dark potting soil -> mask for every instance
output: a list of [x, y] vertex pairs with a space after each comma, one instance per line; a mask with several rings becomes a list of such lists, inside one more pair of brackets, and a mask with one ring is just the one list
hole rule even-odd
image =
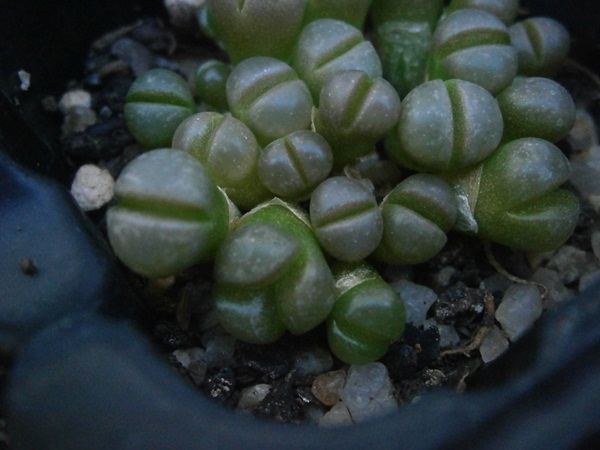
[[[580, 220], [574, 234], [563, 247], [549, 254], [532, 256], [495, 245], [490, 246], [471, 238], [451, 233], [447, 247], [429, 262], [414, 267], [377, 267], [390, 284], [405, 280], [430, 289], [437, 297], [428, 310], [426, 324], [408, 325], [402, 338], [393, 344], [382, 359], [393, 385], [394, 396], [400, 405], [415, 401], [423, 392], [444, 387], [460, 391], [468, 388], [469, 378], [511, 344], [494, 315], [508, 287], [523, 281], [539, 283], [545, 311], [571, 298], [600, 276], [600, 241], [597, 197], [570, 183], [567, 187], [579, 196], [581, 204]], [[338, 387], [324, 393], [322, 388], [323, 374], [340, 373], [341, 379], [350, 367], [332, 357], [327, 348], [325, 331], [322, 326], [303, 336], [285, 336], [276, 343], [264, 346], [247, 344], [232, 339], [218, 326], [210, 307], [211, 265], [190, 268], [172, 279], [150, 282], [122, 268], [143, 306], [142, 325], [166, 360], [188, 381], [209, 397], [231, 408], [248, 411], [259, 417], [288, 423], [319, 422], [333, 406]], [[83, 79], [73, 81], [66, 91], [83, 90], [91, 95], [91, 105], [61, 112], [53, 110], [59, 99], [46, 99], [48, 114], [64, 114], [61, 147], [69, 162], [72, 175], [82, 164], [94, 164], [107, 169], [115, 179], [125, 165], [143, 151], [133, 140], [126, 128], [122, 113], [125, 95], [136, 76], [150, 68], [163, 67], [175, 70], [188, 79], [199, 63], [206, 59], [224, 56], [217, 47], [188, 35], [181, 35], [158, 19], [147, 18], [100, 38], [91, 46]], [[572, 93], [580, 110], [576, 130], [558, 145], [572, 161], [587, 161], [596, 155], [589, 148], [596, 144], [600, 91], [595, 78], [575, 63], [568, 63], [558, 78]], [[87, 214], [106, 236], [104, 214], [114, 200], [102, 208]]]

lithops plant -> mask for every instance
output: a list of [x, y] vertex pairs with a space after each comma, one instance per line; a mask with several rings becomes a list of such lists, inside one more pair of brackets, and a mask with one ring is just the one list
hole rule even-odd
[[478, 163], [486, 158], [497, 148], [503, 134], [503, 121], [501, 112], [497, 102], [491, 94], [477, 84], [461, 80], [433, 80], [414, 89], [403, 100], [400, 118], [396, 127], [386, 140], [386, 150], [391, 157], [403, 166], [420, 171], [436, 173], [460, 170], [464, 168]]
[[226, 92], [228, 104], [232, 115], [243, 122], [252, 130], [262, 147], [277, 139], [299, 130], [308, 129], [311, 122], [311, 114], [313, 103], [307, 86], [290, 66], [283, 62], [271, 57], [256, 56], [245, 60], [235, 67], [229, 77], [226, 84]]
[[153, 69], [142, 74], [135, 80], [128, 92], [124, 109], [124, 116], [127, 127], [135, 139], [143, 146], [149, 149], [164, 147], [169, 147], [175, 130], [180, 123], [196, 111], [195, 101], [187, 83], [179, 74], [167, 69]]
[[456, 78], [473, 82], [482, 86], [493, 94], [497, 93], [509, 84], [517, 74], [518, 64], [517, 50], [512, 46], [510, 36], [507, 28], [502, 21], [486, 11], [470, 8], [456, 10], [441, 20], [438, 24], [432, 38], [429, 65], [429, 78], [446, 80]]
[[338, 176], [330, 178], [320, 184], [311, 197], [310, 206], [310, 218], [315, 235], [320, 244], [329, 254], [342, 261], [357, 261], [365, 258], [373, 252], [381, 240], [383, 229], [383, 219], [375, 197], [371, 191], [361, 182], [347, 177]]
[[190, 155], [182, 151], [173, 149], [157, 149], [139, 156], [126, 166], [115, 183], [115, 195], [118, 201], [117, 205], [110, 208], [107, 213], [108, 236], [112, 247], [119, 259], [134, 272], [150, 278], [162, 278], [172, 275], [201, 262], [213, 259], [229, 228], [229, 223], [233, 218], [225, 194], [218, 189], [200, 163]]

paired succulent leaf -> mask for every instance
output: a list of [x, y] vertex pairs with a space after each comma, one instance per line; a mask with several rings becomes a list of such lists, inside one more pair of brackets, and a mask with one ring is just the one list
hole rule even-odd
[[[474, 169], [451, 181], [457, 191], [468, 196], [473, 216], [477, 224], [477, 235], [482, 238], [524, 251], [541, 252], [552, 250], [563, 244], [573, 232], [579, 213], [579, 205], [575, 196], [569, 192], [559, 188], [569, 177], [571, 172], [568, 161], [561, 151], [550, 142], [537, 138], [522, 138], [503, 145], [478, 168]], [[464, 189], [469, 183], [477, 189]]]
[[430, 54], [429, 71], [429, 78], [446, 80], [455, 78], [473, 82], [483, 87], [495, 95], [510, 83], [517, 73], [518, 65], [517, 50], [511, 45], [510, 36], [507, 28], [500, 19], [489, 13], [478, 9], [467, 8], [458, 10], [448, 15], [439, 22], [433, 35]]
[[232, 115], [243, 122], [252, 130], [261, 146], [266, 146], [271, 142], [296, 131], [310, 128], [313, 103], [306, 84], [299, 79], [295, 71], [287, 64], [274, 58], [257, 56], [245, 60], [234, 68], [227, 81], [226, 87], [227, 99]]
[[331, 19], [321, 19], [310, 23], [301, 31], [292, 61], [292, 65], [301, 79], [305, 81], [312, 95], [314, 102], [318, 102], [321, 89], [330, 78], [337, 73], [348, 70], [360, 70], [366, 73], [370, 78], [374, 79], [382, 75], [381, 62], [372, 44], [366, 40], [360, 30], [342, 21]]
[[317, 185], [327, 178], [333, 167], [333, 156], [328, 142], [320, 135], [312, 131], [300, 130], [273, 142], [263, 149], [258, 160], [258, 175], [262, 183], [274, 194], [287, 201], [298, 201], [308, 199]]
[[195, 112], [196, 108], [193, 96], [185, 80], [175, 72], [165, 69], [152, 69], [140, 75], [132, 84], [126, 98], [126, 103], [124, 107], [124, 117], [129, 130], [138, 143], [149, 149], [164, 147], [169, 147], [175, 130], [180, 123]]
[[214, 258], [215, 252], [227, 233], [230, 216], [226, 196], [218, 189], [200, 163], [183, 151], [172, 149], [157, 149], [141, 155], [127, 165], [115, 183], [115, 194], [119, 203], [107, 211], [108, 236], [112, 247], [121, 261], [134, 272], [152, 278], [159, 278], [172, 275], [201, 262]]
[[514, 21], [517, 15], [519, 7], [519, 0], [452, 0], [447, 9], [448, 12], [452, 12], [459, 9], [472, 8], [485, 11], [499, 18], [505, 25], [510, 26]]
[[555, 143], [566, 136], [573, 126], [575, 119], [575, 106], [572, 98], [567, 90], [555, 81], [545, 78], [538, 77], [524, 78], [518, 77], [496, 97], [503, 116], [504, 126], [503, 143], [523, 137], [538, 137]]
[[299, 214], [281, 201], [276, 200], [259, 206], [241, 218], [220, 248], [215, 261], [215, 278], [214, 303], [221, 325], [235, 337], [251, 343], [266, 343], [276, 341], [287, 329], [293, 334], [305, 333], [325, 320], [331, 310], [334, 299], [334, 281], [330, 270], [309, 226]]
[[389, 284], [384, 281], [372, 267], [363, 262], [348, 264], [341, 264], [333, 268], [336, 284], [337, 298], [328, 321], [328, 340], [330, 348], [337, 357], [348, 364], [364, 364], [381, 358], [387, 351], [390, 344], [401, 336], [405, 325], [405, 310], [402, 300]]
[[427, 174], [415, 174], [405, 179], [385, 197], [380, 206], [383, 218], [383, 235], [380, 244], [374, 253], [374, 257], [384, 262], [403, 265], [410, 264], [417, 264], [427, 261], [441, 251], [447, 241], [446, 233], [452, 228], [456, 220], [458, 209], [458, 203], [454, 192], [449, 184], [437, 177]]
[[511, 43], [517, 49], [518, 57], [518, 71], [520, 75], [550, 77], [554, 76], [566, 58], [570, 49], [570, 37], [566, 28], [557, 21], [548, 17], [533, 17], [517, 23], [509, 28]]
[[215, 183], [224, 190], [232, 201], [241, 208], [249, 209], [268, 199], [270, 195], [258, 178], [258, 161], [260, 149], [250, 129], [240, 121], [229, 115], [224, 115], [214, 112], [202, 112], [189, 117], [177, 128], [173, 137], [172, 147], [186, 151], [196, 158], [204, 166]]
[[310, 219], [317, 239], [323, 248], [332, 256], [343, 261], [357, 261], [363, 259], [373, 252], [380, 242], [383, 230], [383, 220], [374, 195], [361, 182], [345, 177], [334, 177], [326, 180], [316, 189], [311, 198], [310, 207]]
[[503, 131], [503, 122], [501, 113], [497, 102], [491, 94], [481, 87], [473, 83], [461, 80], [433, 80], [416, 88], [405, 97], [397, 126], [386, 140], [386, 149], [389, 155], [400, 164], [412, 169], [435, 173], [455, 171], [478, 163], [487, 157], [495, 150], [501, 139]]
[[400, 114], [400, 99], [394, 88], [386, 81], [380, 77], [372, 79], [364, 71], [342, 71], [331, 77], [321, 90], [319, 106], [314, 115], [314, 122], [315, 130], [325, 138], [331, 146], [336, 167], [341, 167], [357, 158], [365, 155], [372, 151], [376, 143], [382, 139], [394, 126], [397, 122]]
[[218, 60], [207, 60], [198, 67], [194, 75], [194, 83], [198, 97], [206, 106], [219, 112], [223, 112], [228, 110], [228, 106], [226, 94], [226, 82], [231, 72], [230, 66], [223, 62]]

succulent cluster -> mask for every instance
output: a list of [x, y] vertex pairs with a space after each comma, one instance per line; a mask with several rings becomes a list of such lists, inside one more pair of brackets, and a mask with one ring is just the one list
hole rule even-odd
[[[436, 255], [446, 244], [448, 231], [455, 230], [526, 251], [546, 251], [560, 246], [572, 233], [580, 209], [574, 196], [559, 187], [571, 176], [568, 161], [554, 143], [566, 135], [574, 122], [574, 103], [565, 89], [551, 79], [569, 51], [569, 36], [561, 25], [548, 18], [532, 18], [516, 23], [518, 0], [454, 0], [445, 8], [443, 0], [286, 0], [275, 2], [260, 0], [208, 0], [198, 13], [200, 27], [226, 51], [230, 61], [204, 61], [190, 81], [167, 69], [155, 69], [141, 75], [131, 86], [124, 112], [129, 131], [148, 151], [129, 164], [116, 182], [115, 193], [120, 203], [108, 211], [108, 235], [118, 257], [135, 272], [148, 277], [165, 277], [204, 261], [214, 261], [214, 305], [222, 326], [237, 338], [254, 343], [271, 343], [287, 331], [299, 335], [327, 320], [330, 348], [341, 360], [359, 364], [380, 358], [404, 329], [403, 300], [366, 260], [397, 265], [419, 264]], [[400, 166], [404, 178], [380, 197], [363, 166], [366, 160]], [[368, 39], [361, 29], [369, 23]]]

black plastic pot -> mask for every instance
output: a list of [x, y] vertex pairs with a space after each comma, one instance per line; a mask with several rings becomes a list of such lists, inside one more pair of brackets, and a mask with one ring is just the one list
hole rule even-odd
[[[328, 430], [305, 426], [289, 427], [265, 422], [227, 412], [184, 384], [153, 352], [143, 336], [127, 318], [133, 317], [134, 304], [105, 245], [74, 204], [61, 184], [65, 179], [64, 161], [56, 146], [57, 123], [49, 123], [40, 106], [40, 99], [47, 94], [60, 95], [69, 79], [76, 78], [83, 69], [83, 58], [93, 38], [131, 20], [142, 11], [152, 14], [164, 14], [159, 1], [13, 0], [4, 5], [0, 20], [0, 337], [1, 358], [12, 361], [8, 379], [2, 381], [3, 405], [14, 449], [132, 449], [136, 448], [267, 449], [320, 449], [545, 448], [560, 449], [600, 447], [600, 287], [595, 287], [543, 318], [528, 335], [480, 375], [473, 389], [462, 395], [445, 391], [434, 392], [386, 417], [347, 428]], [[559, 17], [575, 35], [573, 55], [598, 73], [600, 69], [600, 16], [592, 0], [567, 1], [523, 1], [534, 13]], [[24, 92], [17, 74], [22, 69], [31, 74], [31, 87]]]

